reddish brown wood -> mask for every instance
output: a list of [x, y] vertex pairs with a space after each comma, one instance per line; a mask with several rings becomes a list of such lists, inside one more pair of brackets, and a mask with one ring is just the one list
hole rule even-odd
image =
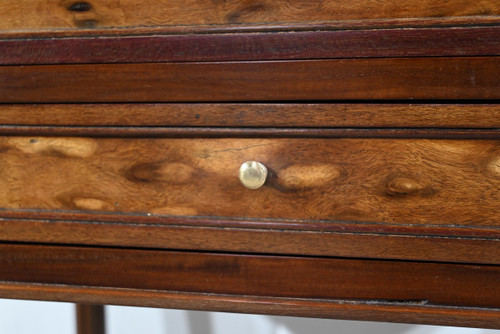
[[[0, 153], [2, 173], [0, 180], [0, 207], [7, 209], [57, 210], [86, 212], [214, 217], [228, 217], [248, 219], [294, 219], [333, 222], [337, 221], [445, 226], [454, 225], [476, 227], [497, 228], [500, 215], [499, 179], [500, 140], [329, 139], [293, 138], [251, 139], [237, 138], [209, 139], [178, 138], [172, 139], [120, 138], [3, 137], [0, 141]], [[242, 186], [237, 175], [242, 162], [257, 159], [271, 170], [266, 184], [260, 189], [252, 191]]]
[[[0, 205], [8, 210], [0, 213], [0, 238], [7, 243], [0, 247], [0, 281], [0, 296], [100, 303], [172, 307], [415, 322], [500, 328], [498, 189], [500, 159], [498, 105], [445, 106], [357, 105], [351, 103], [372, 100], [432, 102], [436, 100], [481, 102], [500, 100], [498, 7], [493, 0], [477, 2], [466, 0], [437, 4], [432, 0], [355, 0], [348, 3], [326, 0], [262, 1], [249, 5], [247, 0], [220, 2], [166, 0], [163, 6], [144, 6], [133, 0], [94, 0], [90, 3], [44, 0], [7, 0], [0, 4], [0, 63], [16, 66], [0, 66], [0, 103], [75, 102], [70, 110], [67, 105], [0, 105]], [[262, 160], [271, 167], [269, 181], [259, 192], [247, 193], [234, 178], [239, 163], [249, 160]], [[124, 102], [329, 101], [347, 100], [350, 104], [257, 106], [241, 104], [114, 104]], [[371, 139], [332, 139], [357, 136]], [[434, 140], [430, 138], [466, 139], [470, 140]], [[188, 60], [189, 64], [165, 63]], [[34, 135], [69, 137], [40, 138]], [[4, 137], [8, 134], [33, 137]], [[22, 242], [53, 245], [27, 245]]]
[[497, 288], [500, 271], [500, 266], [446, 264], [432, 263], [324, 258], [220, 254], [101, 248], [56, 246], [14, 245], [4, 244], [0, 246], [0, 280], [15, 282], [140, 289], [256, 296], [322, 299], [340, 299], [377, 300], [453, 306], [500, 308], [500, 292]]
[[[75, 229], [79, 229], [77, 222], [88, 223], [98, 222], [116, 224], [116, 229], [138, 226], [140, 225], [146, 227], [151, 224], [153, 228], [160, 227], [203, 227], [249, 229], [264, 230], [275, 229], [279, 231], [306, 231], [361, 234], [374, 235], [399, 235], [419, 237], [446, 237], [492, 239], [500, 239], [500, 229], [496, 227], [464, 226], [456, 225], [419, 225], [397, 224], [389, 222], [372, 223], [362, 222], [347, 222], [337, 221], [333, 222], [304, 220], [295, 219], [291, 220], [283, 219], [276, 220], [240, 218], [220, 218], [181, 216], [167, 216], [132, 213], [125, 215], [118, 213], [81, 212], [44, 211], [36, 210], [8, 210], [2, 209], [0, 213], [0, 220], [6, 236], [10, 234], [18, 233], [29, 238], [49, 238], [37, 240], [41, 242], [54, 242], [64, 236], [48, 232], [53, 226], [57, 232], [58, 223], [63, 224], [75, 222]], [[33, 224], [32, 228], [25, 231], [22, 224]], [[148, 240], [135, 240], [144, 246], [148, 245]], [[111, 240], [114, 236], [110, 235], [110, 239], [103, 235], [101, 240]], [[41, 231], [41, 236], [34, 236], [37, 230]], [[103, 229], [111, 226], [103, 224]], [[85, 243], [89, 240], [80, 242]]]
[[222, 127], [206, 128], [192, 127], [99, 127], [63, 126], [59, 127], [45, 126], [0, 126], [0, 134], [6, 136], [54, 136], [77, 137], [101, 137], [124, 138], [138, 137], [153, 138], [370, 138], [417, 139], [500, 139], [500, 129], [435, 129], [421, 128], [411, 129], [389, 128], [318, 128], [314, 129], [294, 128], [230, 128]]
[[[473, 230], [463, 231], [460, 236], [450, 237], [442, 237], [423, 234], [431, 231], [415, 228], [407, 228], [403, 235], [404, 227], [392, 226], [371, 226], [339, 224], [331, 224], [323, 229], [313, 228], [304, 223], [303, 231], [290, 224], [268, 222], [266, 226], [260, 227], [256, 224], [251, 228], [223, 226], [218, 220], [205, 222], [206, 226], [192, 220], [176, 218], [177, 225], [167, 225], [168, 220], [154, 224], [122, 223], [103, 223], [100, 216], [91, 217], [100, 222], [0, 220], [0, 240], [4, 241], [113, 246], [126, 247], [142, 247], [164, 249], [192, 250], [299, 255], [330, 256], [388, 259], [434, 261], [467, 263], [500, 264], [500, 230], [492, 231]], [[454, 233], [442, 228], [441, 233]], [[220, 227], [209, 227], [209, 223]], [[482, 233], [483, 237], [473, 236]]]
[[147, 36], [69, 38], [56, 39], [52, 38], [19, 40], [15, 39], [0, 40], [0, 64], [41, 64], [84, 63], [125, 63], [184, 61], [216, 61], [340, 58], [381, 57], [462, 56], [487, 56], [500, 55], [500, 26], [498, 27], [482, 27], [399, 29], [295, 32], [285, 33], [256, 33]]
[[326, 100], [409, 99], [413, 100], [444, 99], [500, 99], [500, 57], [448, 58], [353, 59], [327, 60], [208, 63], [115, 64], [91, 65], [0, 66], [0, 102], [154, 102], [183, 101], [229, 101]]
[[104, 306], [100, 305], [77, 304], [76, 307], [77, 329], [77, 334], [104, 334], [105, 332]]
[[[46, 133], [53, 131], [61, 132], [61, 126], [84, 126], [88, 128], [94, 126], [146, 126], [191, 127], [192, 131], [208, 131], [204, 127], [313, 127], [317, 128], [346, 127], [363, 127], [368, 128], [381, 127], [444, 128], [500, 128], [500, 104], [357, 104], [335, 103], [326, 104], [256, 103], [216, 103], [212, 104], [200, 103], [167, 103], [163, 104], [14, 104], [0, 105], [0, 125], [52, 125], [60, 127], [45, 129]], [[106, 131], [115, 134], [117, 130], [107, 128], [100, 131], [101, 135]], [[7, 127], [1, 127], [0, 132], [8, 133]], [[152, 132], [151, 128], [143, 130], [146, 134]], [[283, 133], [274, 128], [271, 133]], [[33, 128], [25, 128], [26, 133]], [[41, 134], [43, 128], [38, 128]]]
[[277, 315], [360, 320], [384, 321], [451, 326], [461, 326], [500, 329], [500, 311], [496, 309], [433, 306], [414, 303], [393, 303], [386, 301], [352, 301], [299, 299], [287, 298], [243, 296], [229, 296], [225, 295], [170, 292], [147, 290], [102, 288], [36, 284], [7, 283], [3, 282], [0, 286], [0, 296], [4, 298], [33, 299], [64, 301], [102, 303], [182, 309], [205, 310], [229, 312], [254, 313]]

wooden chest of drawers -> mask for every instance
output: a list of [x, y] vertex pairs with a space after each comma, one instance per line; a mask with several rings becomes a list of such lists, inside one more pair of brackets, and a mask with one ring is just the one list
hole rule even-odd
[[[225, 311], [500, 328], [500, 87], [500, 8], [495, 1], [454, 1], [438, 4], [428, 1], [357, 0], [347, 3], [328, 0], [306, 1], [166, 1], [153, 5], [139, 1], [2, 1], [0, 36], [0, 297]], [[245, 161], [256, 161], [266, 167], [265, 183], [257, 189], [247, 189], [237, 175]]]

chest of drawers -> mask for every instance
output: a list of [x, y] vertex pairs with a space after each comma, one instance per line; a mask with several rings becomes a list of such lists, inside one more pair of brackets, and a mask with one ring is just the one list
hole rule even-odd
[[[500, 328], [500, 105], [500, 9], [495, 1], [452, 1], [437, 5], [428, 1], [268, 1], [163, 1], [154, 5], [139, 1], [81, 1], [2, 1], [0, 31], [0, 297], [336, 318]], [[247, 189], [245, 176], [238, 177], [243, 163], [254, 161], [266, 167], [267, 174], [254, 170], [264, 183], [257, 189]]]

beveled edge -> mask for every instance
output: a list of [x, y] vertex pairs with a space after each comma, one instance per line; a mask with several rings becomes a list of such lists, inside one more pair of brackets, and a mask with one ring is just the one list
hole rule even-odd
[[463, 16], [432, 18], [414, 18], [378, 19], [327, 21], [294, 22], [266, 23], [217, 24], [197, 25], [147, 26], [108, 28], [80, 28], [32, 30], [22, 30], [0, 31], [0, 39], [9, 38], [23, 39], [28, 38], [61, 37], [105, 36], [175, 34], [199, 34], [254, 32], [324, 30], [347, 30], [370, 29], [405, 28], [446, 27], [481, 26], [494, 26], [500, 24], [500, 17], [493, 15], [477, 15], [475, 16]]
[[318, 318], [373, 321], [383, 321], [418, 324], [450, 326], [477, 327], [481, 328], [500, 329], [500, 309], [449, 307], [423, 305], [408, 303], [391, 303], [380, 301], [364, 301], [305, 299], [225, 295], [148, 290], [70, 286], [66, 285], [53, 285], [0, 282], [0, 298], [40, 300], [94, 304], [105, 304], [210, 311], [308, 317]]
[[315, 256], [333, 256], [337, 257], [429, 261], [457, 263], [500, 264], [500, 229], [465, 228], [461, 230], [443, 227], [360, 224], [335, 223], [307, 226], [307, 223], [299, 224], [267, 221], [268, 224], [244, 221], [240, 222], [218, 220], [200, 220], [178, 217], [169, 221], [164, 219], [163, 223], [151, 221], [109, 221], [100, 216], [87, 215], [90, 220], [54, 220], [55, 215], [50, 219], [42, 214], [37, 219], [21, 218], [0, 218], [0, 241], [11, 242], [74, 245], [124, 247], [226, 252], [240, 253]]
[[398, 28], [353, 30], [326, 30], [278, 32], [274, 31], [262, 33], [256, 32], [240, 32], [208, 34], [204, 33], [175, 35], [140, 35], [68, 37], [60, 38], [55, 36], [34, 38], [30, 37], [12, 39], [7, 36], [0, 37], [0, 65], [111, 63], [178, 62], [237, 61], [245, 60], [254, 61], [287, 59], [292, 60], [307, 59], [359, 58], [382, 57], [425, 57], [448, 56], [493, 56], [500, 55], [500, 25], [498, 26], [481, 26], [402, 29]]

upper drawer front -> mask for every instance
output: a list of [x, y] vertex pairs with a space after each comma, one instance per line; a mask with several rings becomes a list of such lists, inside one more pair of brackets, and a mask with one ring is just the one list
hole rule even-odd
[[441, 100], [500, 99], [500, 57], [447, 57], [431, 58], [416, 58], [334, 59], [283, 61], [261, 61], [170, 63], [105, 64], [10, 66], [0, 66], [0, 103], [132, 102], [235, 101], [382, 100]]
[[432, 0], [366, 0], [344, 1], [322, 0], [288, 0], [284, 1], [264, 0], [205, 1], [201, 0], [188, 0], [184, 1], [170, 0], [151, 3], [147, 1], [127, 0], [118, 1], [110, 0], [61, 0], [3, 0], [0, 4], [0, 31], [28, 31], [75, 30], [100, 28], [147, 27], [203, 25], [244, 24], [269, 24], [328, 21], [374, 20], [387, 19], [420, 18], [473, 17], [472, 22], [479, 17], [490, 17], [493, 21], [500, 12], [500, 7], [497, 0], [484, 0], [479, 2], [474, 0], [448, 1], [437, 2]]
[[[460, 225], [474, 227], [498, 227], [500, 215], [500, 142], [495, 140], [353, 139], [111, 139], [2, 137], [0, 144], [0, 207], [6, 209], [26, 209], [103, 212], [140, 213], [154, 215], [166, 215], [288, 219], [311, 221], [344, 221], [404, 224]], [[260, 161], [269, 169], [269, 175], [264, 186], [257, 190], [245, 189], [238, 179], [239, 165], [248, 160]]]

